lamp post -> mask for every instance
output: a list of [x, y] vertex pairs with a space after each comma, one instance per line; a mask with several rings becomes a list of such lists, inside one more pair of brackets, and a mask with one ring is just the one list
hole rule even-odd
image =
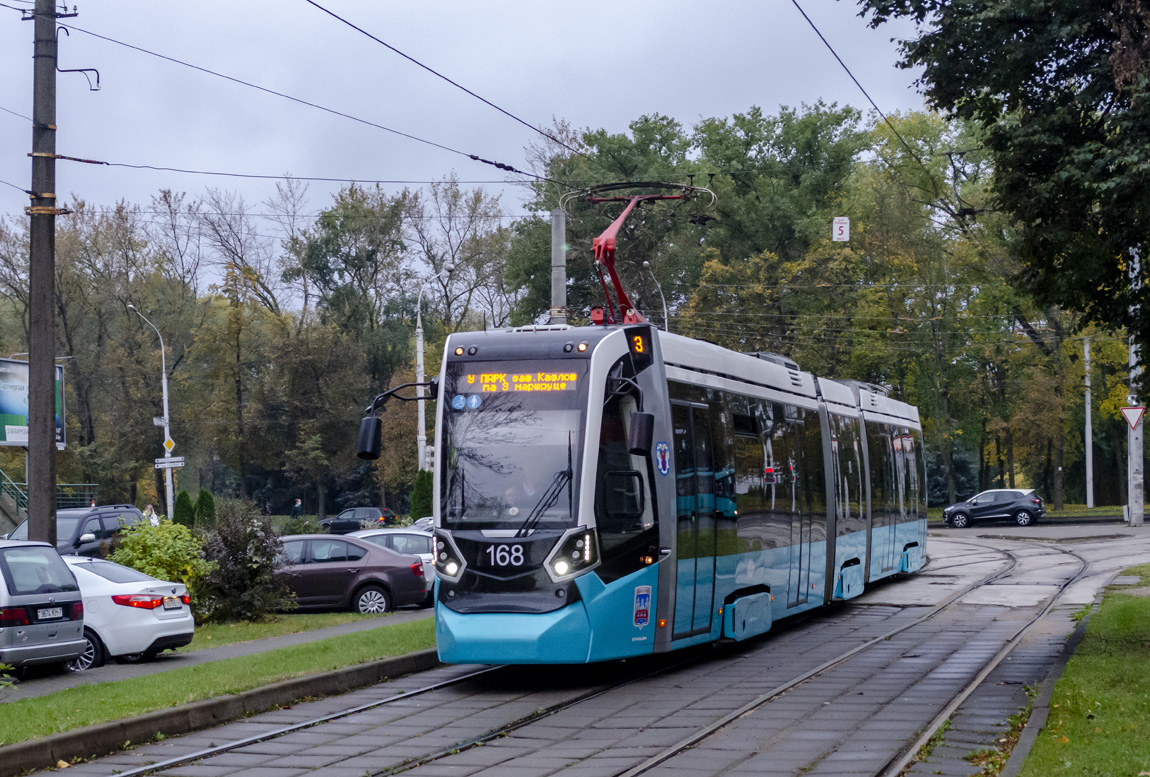
[[669, 331], [669, 319], [666, 301], [660, 284], [656, 277], [651, 269], [649, 261], [644, 261], [642, 264], [649, 272], [658, 290], [662, 303], [664, 315], [664, 331]]
[[[164, 450], [164, 458], [171, 459], [171, 451], [168, 443], [170, 439], [170, 421], [165, 349], [162, 335], [156, 326], [133, 305], [129, 304], [127, 308], [136, 314], [155, 331], [159, 339], [161, 348], [161, 366], [163, 414]], [[174, 512], [173, 501], [173, 476], [171, 467], [165, 467], [165, 475], [167, 518], [172, 521]]]
[[[442, 270], [421, 284], [417, 297], [416, 342], [416, 382], [420, 384], [424, 383], [424, 344], [421, 314], [421, 303], [423, 291], [429, 283], [445, 274], [449, 274], [454, 268], [452, 264], [447, 263]], [[420, 385], [416, 387], [418, 399], [417, 403], [418, 409], [418, 466], [420, 470], [431, 468], [427, 466], [427, 447], [425, 417], [425, 401], [424, 386]]]

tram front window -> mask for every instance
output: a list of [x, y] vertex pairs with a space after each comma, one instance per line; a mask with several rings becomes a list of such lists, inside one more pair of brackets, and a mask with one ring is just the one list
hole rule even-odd
[[542, 363], [460, 363], [448, 364], [444, 396], [446, 402], [440, 447], [442, 459], [441, 490], [443, 527], [452, 530], [490, 530], [513, 531], [522, 538], [538, 530], [564, 530], [575, 525], [578, 471], [583, 430], [586, 362], [573, 360]]

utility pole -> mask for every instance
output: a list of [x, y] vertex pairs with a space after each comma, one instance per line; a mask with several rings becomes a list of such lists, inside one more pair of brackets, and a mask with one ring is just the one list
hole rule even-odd
[[31, 205], [26, 211], [30, 217], [30, 302], [28, 467], [29, 539], [56, 543], [56, 502], [55, 305], [54, 292], [55, 258], [54, 232], [56, 215], [60, 213], [56, 206], [55, 165], [56, 137], [56, 65], [57, 61], [56, 12], [52, 0], [36, 0], [32, 18], [34, 22], [34, 85]]
[[[1130, 526], [1143, 526], [1144, 501], [1143, 422], [1141, 417], [1136, 424], [1130, 428], [1128, 435], [1128, 509]], [[1133, 332], [1130, 337], [1129, 363], [1130, 371], [1129, 404], [1133, 407], [1139, 405], [1138, 386], [1142, 369], [1139, 363], [1139, 345]], [[1135, 299], [1139, 296], [1141, 288], [1140, 263], [1140, 256], [1136, 249], [1132, 249], [1130, 275], [1132, 292]], [[1137, 322], [1141, 315], [1141, 306], [1136, 303], [1131, 306], [1132, 319]]]
[[552, 263], [550, 324], [567, 324], [566, 267], [566, 240], [565, 213], [560, 207], [551, 212], [551, 251]]
[[1086, 479], [1086, 508], [1094, 508], [1093, 449], [1091, 376], [1089, 337], [1085, 337], [1084, 342], [1085, 396], [1085, 457]]

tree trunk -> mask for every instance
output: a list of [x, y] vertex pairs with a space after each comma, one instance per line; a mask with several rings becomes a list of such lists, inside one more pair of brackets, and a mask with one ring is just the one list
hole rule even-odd
[[1001, 434], [996, 434], [995, 439], [995, 456], [997, 464], [998, 473], [997, 480], [997, 486], [1004, 489], [1005, 485], [1004, 460], [1001, 446]]
[[323, 478], [319, 478], [316, 486], [317, 500], [317, 521], [322, 520], [326, 518], [326, 495], [327, 491], [326, 482]]
[[1065, 440], [1064, 435], [1059, 435], [1056, 439], [1054, 469], [1053, 473], [1054, 483], [1053, 491], [1054, 507], [1055, 512], [1063, 510], [1063, 467]]
[[1006, 434], [1007, 471], [1009, 483], [1009, 488], [1013, 489], [1016, 487], [1015, 482], [1014, 442], [1012, 428], [1008, 427]]

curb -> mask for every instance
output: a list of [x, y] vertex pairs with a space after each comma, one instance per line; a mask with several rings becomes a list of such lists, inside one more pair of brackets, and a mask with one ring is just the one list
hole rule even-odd
[[167, 736], [184, 734], [291, 703], [302, 698], [335, 695], [380, 682], [388, 678], [425, 671], [439, 665], [437, 649], [431, 648], [419, 652], [344, 668], [320, 674], [286, 680], [240, 693], [198, 701], [176, 708], [165, 709], [51, 735], [41, 739], [0, 746], [0, 777], [15, 777], [29, 771], [55, 766], [59, 760], [70, 761], [74, 758], [92, 758], [113, 753], [125, 748], [131, 742], [148, 742], [160, 732]]

